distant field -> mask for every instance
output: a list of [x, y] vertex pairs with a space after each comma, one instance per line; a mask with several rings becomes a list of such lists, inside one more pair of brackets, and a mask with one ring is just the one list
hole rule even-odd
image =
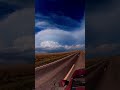
[[109, 58], [107, 57], [95, 57], [97, 58], [86, 59], [86, 60], [85, 64], [86, 68], [95, 64], [101, 60], [104, 60]]
[[43, 54], [36, 54], [35, 57], [35, 67], [36, 67], [47, 64], [51, 62], [55, 61], [62, 58], [77, 52], [79, 51], [72, 51], [74, 52], [69, 52], [57, 53]]
[[88, 68], [88, 67], [93, 65], [99, 61], [101, 59], [97, 58], [93, 58], [91, 59], [87, 59], [85, 62], [85, 67]]
[[0, 90], [32, 90], [34, 87], [34, 65], [23, 64], [21, 65], [16, 65], [10, 66], [12, 65], [8, 66], [10, 65], [3, 65], [5, 66], [1, 65], [0, 68]]
[[96, 63], [101, 60], [120, 60], [120, 56], [118, 54], [117, 56], [113, 56], [105, 57], [100, 57], [89, 59], [86, 60], [85, 63], [86, 68]]

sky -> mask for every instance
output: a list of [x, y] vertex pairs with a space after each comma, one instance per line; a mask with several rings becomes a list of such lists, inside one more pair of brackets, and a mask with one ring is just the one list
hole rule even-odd
[[35, 51], [38, 52], [44, 53], [47, 52], [47, 53], [52, 52], [59, 52], [75, 50], [80, 50], [85, 48], [85, 19], [84, 15], [85, 11], [84, 12], [85, 7], [84, 3], [85, 4], [84, 0], [35, 0]]
[[0, 31], [1, 29], [0, 36], [0, 64], [7, 63], [9, 64], [14, 63], [33, 63], [34, 61], [34, 48], [33, 50], [34, 44], [34, 37], [35, 39], [34, 30], [34, 5], [33, 0], [0, 0]]
[[[84, 12], [84, 1], [77, 0], [71, 1], [73, 0], [36, 0], [36, 4], [32, 3], [35, 1], [33, 0], [0, 0], [0, 31], [1, 29], [0, 36], [0, 57], [4, 58], [8, 57], [6, 53], [12, 54], [11, 56], [15, 55], [13, 53], [26, 54], [31, 52], [29, 50], [35, 46], [36, 47], [36, 51], [41, 52], [54, 52], [67, 51], [77, 49], [82, 49], [86, 46], [86, 55], [90, 55], [97, 56], [96, 54], [103, 55], [107, 54], [109, 55], [113, 54], [115, 55], [120, 53], [120, 37], [119, 32], [120, 34], [120, 29], [119, 25], [120, 21], [118, 17], [120, 16], [119, 7], [119, 5], [120, 1], [118, 0], [95, 0], [87, 1], [86, 5], [86, 9]], [[35, 5], [35, 15], [34, 12], [34, 5]], [[26, 59], [24, 60], [18, 60], [24, 62]], [[1, 58], [0, 60], [0, 64], [2, 62]], [[12, 59], [7, 61], [11, 62]], [[31, 51], [34, 52], [34, 49]], [[14, 60], [16, 63], [17, 61]], [[35, 29], [34, 27], [35, 24]]]
[[120, 55], [120, 33], [120, 25], [119, 27], [120, 19], [118, 18], [120, 15], [120, 10], [119, 12], [120, 4], [119, 6], [120, 0], [88, 0], [86, 4], [86, 8], [85, 12], [86, 16], [85, 23], [86, 21], [85, 28], [86, 30], [85, 35], [86, 43], [85, 41], [86, 51], [86, 56], [90, 57], [107, 56], [116, 55]]

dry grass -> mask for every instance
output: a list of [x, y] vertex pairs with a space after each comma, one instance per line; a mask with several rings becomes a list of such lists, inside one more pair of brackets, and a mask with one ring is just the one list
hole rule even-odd
[[96, 58], [88, 59], [85, 61], [85, 66], [86, 68], [95, 64], [101, 60], [106, 59], [102, 57], [101, 58], [99, 57]]
[[32, 90], [34, 87], [34, 65], [30, 65], [26, 64], [24, 65], [16, 65], [10, 66], [6, 65], [4, 66], [0, 66], [0, 90]]
[[35, 67], [36, 67], [47, 64], [51, 62], [55, 61], [62, 58], [77, 52], [79, 51], [73, 51], [71, 52], [58, 53], [44, 54], [36, 54], [35, 57], [36, 61], [35, 59]]
[[101, 60], [120, 60], [120, 55], [115, 55], [117, 56], [110, 56], [104, 57], [100, 57], [89, 59], [88, 58], [85, 62], [85, 66], [86, 68], [100, 61]]

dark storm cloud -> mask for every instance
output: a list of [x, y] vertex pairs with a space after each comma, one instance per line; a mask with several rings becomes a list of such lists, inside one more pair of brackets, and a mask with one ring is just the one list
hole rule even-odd
[[26, 0], [1, 0], [0, 5], [0, 31], [1, 29], [0, 38], [0, 63], [26, 63], [33, 62], [34, 58], [33, 54], [34, 50], [34, 9], [33, 7], [34, 5], [35, 4], [30, 1]]
[[[118, 0], [96, 0], [98, 1], [93, 0], [89, 2], [86, 5], [86, 46], [91, 47], [91, 51], [92, 49], [94, 50], [100, 46], [107, 44], [107, 45], [111, 45], [115, 44], [119, 45], [120, 39], [119, 41], [120, 35], [119, 36], [120, 31], [120, 25], [119, 27], [120, 19], [118, 18], [120, 15], [119, 8], [119, 4], [117, 3], [120, 3], [120, 1]], [[112, 54], [117, 52], [117, 54], [119, 50], [115, 49], [114, 52], [108, 50], [108, 52], [105, 51], [106, 54], [108, 54], [112, 52]], [[104, 53], [104, 51], [100, 51], [98, 49], [96, 53]], [[93, 46], [94, 48], [94, 49], [92, 48]], [[117, 47], [116, 47], [116, 48], [120, 49]]]
[[20, 7], [16, 5], [12, 4], [9, 4], [4, 2], [0, 2], [0, 19], [4, 19], [4, 18], [8, 17], [8, 15], [14, 12], [19, 9], [20, 9]]
[[[24, 44], [25, 43], [24, 41], [25, 39], [27, 37], [31, 37], [30, 36], [32, 37], [33, 32], [34, 33], [34, 14], [33, 16], [34, 9], [32, 8], [24, 8], [26, 9], [19, 10], [9, 15], [8, 18], [6, 18], [0, 22], [0, 29], [1, 31], [0, 36], [1, 40], [2, 38], [1, 43], [5, 44], [2, 46], [7, 47], [11, 47], [13, 46], [15, 42], [13, 41], [18, 40], [19, 40], [18, 38], [26, 37], [24, 39], [23, 39], [19, 42], [22, 42], [22, 40]], [[32, 17], [33, 19], [31, 19]]]
[[34, 1], [32, 0], [0, 0], [0, 20], [4, 20], [3, 19], [8, 17], [8, 15], [12, 14], [12, 13], [17, 11], [18, 10], [25, 8], [29, 8], [34, 6], [33, 2], [34, 4]]
[[34, 5], [33, 2], [34, 4], [34, 0], [0, 0], [2, 2], [4, 2], [10, 4], [14, 4], [22, 7], [26, 7], [30, 6], [30, 7]]

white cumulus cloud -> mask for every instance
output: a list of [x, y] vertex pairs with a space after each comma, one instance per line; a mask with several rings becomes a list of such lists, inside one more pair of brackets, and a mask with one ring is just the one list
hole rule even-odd
[[40, 43], [40, 48], [48, 49], [51, 50], [55, 49], [60, 48], [63, 46], [61, 45], [57, 42], [51, 41], [44, 41]]
[[46, 50], [54, 50], [59, 49], [70, 50], [74, 50], [79, 49], [84, 47], [84, 45], [79, 45], [81, 44], [75, 45], [61, 45], [60, 43], [52, 41], [44, 41], [40, 43], [39, 47], [36, 48], [40, 48]]
[[[38, 51], [38, 47], [40, 52], [40, 48], [42, 50], [48, 51], [46, 50], [52, 50], [50, 51], [58, 49], [59, 50], [74, 50], [81, 49], [85, 49], [85, 28], [84, 24], [81, 24], [81, 26], [71, 31], [70, 29], [70, 31], [61, 29], [56, 27], [52, 28], [46, 28], [40, 31], [35, 34], [35, 47]], [[39, 26], [41, 26], [47, 24], [47, 23], [43, 21], [44, 22], [39, 22], [35, 24]]]

